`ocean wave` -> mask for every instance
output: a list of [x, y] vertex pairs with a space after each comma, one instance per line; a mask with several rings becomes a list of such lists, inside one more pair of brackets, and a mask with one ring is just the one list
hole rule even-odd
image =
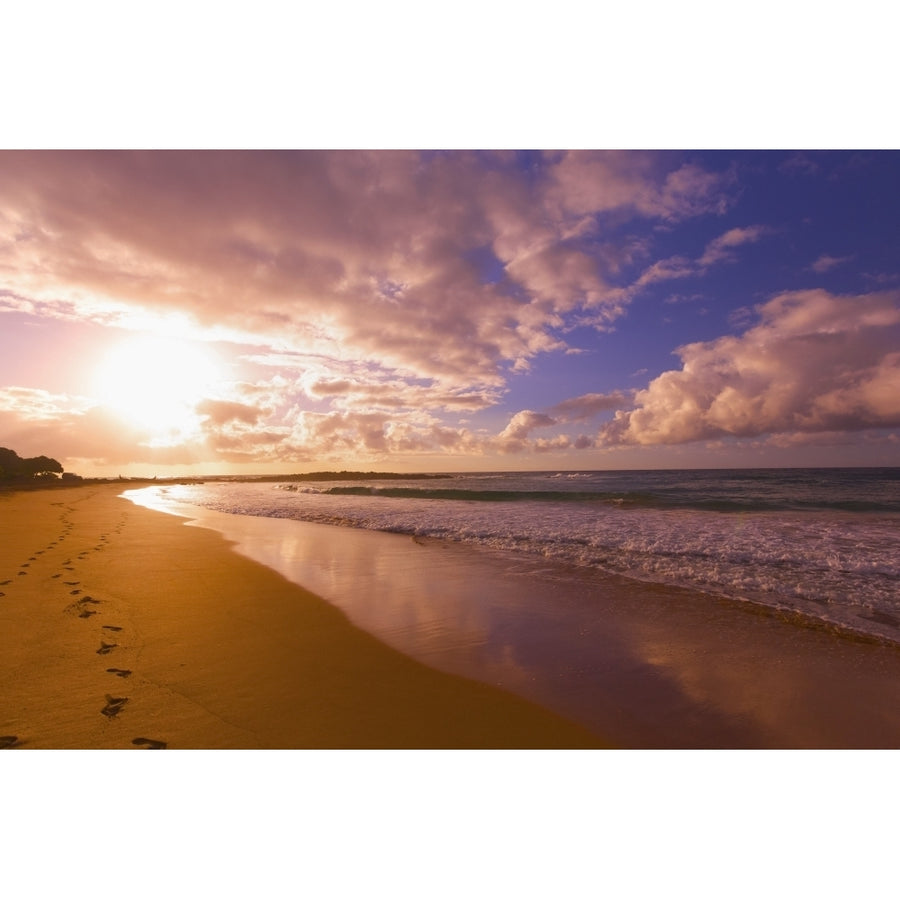
[[398, 486], [358, 485], [339, 485], [328, 487], [314, 487], [306, 485], [282, 484], [279, 489], [297, 493], [333, 496], [368, 497], [431, 501], [454, 501], [472, 503], [517, 503], [598, 504], [627, 509], [689, 509], [722, 513], [803, 511], [808, 510], [831, 510], [839, 512], [884, 513], [900, 513], [900, 501], [889, 500], [812, 497], [783, 497], [770, 499], [761, 497], [706, 497], [646, 491], [527, 490], [519, 489], [427, 488]]

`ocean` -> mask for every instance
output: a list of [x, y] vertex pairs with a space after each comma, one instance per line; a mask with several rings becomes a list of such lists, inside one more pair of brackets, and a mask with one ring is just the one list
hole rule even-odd
[[475, 473], [411, 479], [202, 483], [155, 488], [158, 497], [234, 514], [288, 519], [436, 539], [497, 550], [529, 567], [540, 559], [579, 569], [581, 574], [595, 572], [696, 590], [790, 613], [876, 639], [900, 644], [900, 468], [774, 469]]

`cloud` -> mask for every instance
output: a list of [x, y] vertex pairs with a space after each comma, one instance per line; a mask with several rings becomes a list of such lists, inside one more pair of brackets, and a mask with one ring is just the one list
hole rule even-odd
[[591, 393], [568, 399], [555, 405], [548, 410], [549, 414], [564, 422], [584, 421], [600, 413], [615, 409], [629, 402], [630, 395], [619, 391], [609, 393]]
[[[598, 325], [608, 324], [624, 312], [623, 299], [607, 286], [615, 255], [604, 252], [603, 216], [671, 221], [721, 211], [727, 203], [728, 177], [687, 164], [672, 168], [671, 157], [658, 154], [577, 152], [547, 155], [529, 175], [501, 157], [469, 153], [423, 155], [411, 152], [4, 152], [0, 169], [0, 263], [7, 303], [44, 315], [144, 326], [171, 317], [196, 323], [207, 334], [287, 352], [315, 354], [335, 360], [376, 359], [385, 374], [431, 380], [444, 388], [486, 389], [503, 385], [507, 364], [525, 369], [534, 355], [567, 349], [560, 334], [570, 316], [590, 309]], [[491, 254], [504, 278], [487, 284], [471, 256], [477, 251]]]
[[594, 440], [584, 435], [573, 436], [565, 434], [559, 434], [551, 438], [532, 438], [533, 431], [574, 422], [582, 422], [614, 409], [629, 401], [629, 393], [613, 392], [608, 394], [593, 393], [567, 399], [542, 412], [526, 409], [515, 413], [510, 419], [506, 427], [495, 437], [485, 442], [485, 450], [494, 449], [506, 454], [527, 452], [552, 452], [571, 448], [584, 449], [594, 446]]
[[787, 175], [801, 175], [812, 176], [818, 174], [821, 170], [821, 166], [807, 155], [802, 153], [795, 153], [790, 156], [781, 163], [778, 167], [778, 171]]
[[298, 380], [298, 385], [306, 396], [314, 400], [327, 400], [335, 409], [375, 408], [385, 411], [414, 410], [425, 408], [450, 412], [473, 412], [493, 405], [499, 400], [499, 391], [489, 388], [469, 389], [463, 388], [440, 390], [395, 378], [384, 378], [375, 373], [359, 369], [350, 376], [334, 378], [327, 366], [310, 367]]
[[[293, 463], [378, 458], [408, 453], [479, 454], [489, 449], [487, 442], [460, 424], [450, 428], [414, 400], [423, 398], [420, 389], [394, 385], [314, 383], [330, 399], [349, 386], [338, 407], [321, 413], [307, 410], [301, 402], [305, 394], [301, 383], [276, 376], [266, 381], [232, 385], [236, 399], [206, 398], [195, 405], [196, 421], [178, 432], [164, 435], [162, 439], [148, 428], [122, 420], [121, 415], [89, 399], [22, 387], [0, 389], [0, 431], [12, 447], [29, 455], [51, 454], [71, 470], [86, 462], [96, 466], [182, 466], [201, 463], [283, 464], [286, 472]], [[440, 407], [460, 411], [483, 408], [485, 398], [449, 395], [439, 400]], [[372, 406], [353, 400], [372, 399]], [[381, 387], [390, 397], [379, 396]]]
[[85, 460], [110, 465], [126, 465], [130, 463], [144, 463], [158, 465], [190, 464], [202, 458], [203, 446], [201, 442], [155, 445], [146, 430], [122, 420], [116, 413], [85, 398], [26, 388], [13, 387], [0, 389], [0, 429], [5, 441], [20, 453], [29, 456], [45, 454], [60, 460], [66, 468], [72, 469], [69, 460]]
[[694, 262], [682, 256], [674, 256], [656, 262], [646, 269], [632, 286], [633, 291], [652, 283], [693, 276], [697, 274], [697, 269]]
[[221, 426], [231, 422], [242, 422], [249, 425], [255, 425], [264, 413], [262, 409], [239, 402], [208, 399], [203, 399], [196, 407], [196, 411], [210, 423]]
[[439, 453], [455, 454], [483, 452], [483, 443], [466, 429], [446, 427], [428, 415], [391, 416], [378, 412], [337, 411], [322, 413], [304, 411], [298, 415], [288, 438], [274, 450], [271, 458], [320, 460], [324, 458], [356, 458], [368, 456], [380, 457], [410, 453]]
[[532, 430], [536, 428], [549, 427], [556, 424], [556, 420], [546, 414], [528, 410], [523, 410], [513, 415], [509, 423], [500, 435], [501, 440], [517, 441], [526, 438]]
[[603, 446], [673, 444], [726, 437], [750, 437], [776, 433], [847, 431], [900, 426], [900, 305], [897, 292], [840, 297], [821, 290], [784, 293], [757, 308], [759, 323], [742, 334], [680, 347], [682, 369], [664, 372], [636, 395], [633, 409], [620, 411], [600, 430], [599, 443]]
[[674, 256], [659, 260], [648, 267], [642, 273], [631, 285], [620, 291], [619, 296], [625, 301], [631, 298], [646, 286], [659, 282], [704, 275], [709, 267], [737, 261], [736, 248], [744, 244], [754, 243], [772, 231], [769, 227], [760, 225], [733, 228], [708, 243], [700, 257], [693, 259], [683, 256]]
[[[475, 414], [501, 402], [511, 372], [525, 371], [540, 354], [577, 352], [566, 339], [578, 325], [607, 330], [626, 310], [631, 295], [610, 285], [626, 266], [646, 255], [646, 244], [622, 224], [665, 224], [723, 212], [733, 201], [734, 173], [711, 172], [666, 153], [547, 152], [526, 171], [516, 154], [381, 152], [0, 152], [0, 310], [227, 341], [243, 347], [242, 364], [266, 367], [266, 377], [228, 386], [197, 405], [191, 428], [160, 440], [88, 400], [31, 394], [23, 406], [8, 393], [0, 414], [23, 446], [62, 434], [67, 455], [108, 464], [188, 464], [199, 460], [270, 463], [421, 452], [483, 453], [520, 447], [546, 451], [591, 443], [585, 435], [532, 438], [532, 431], [586, 419], [629, 403], [628, 394], [587, 394], [542, 412], [519, 412], [500, 435], [488, 435], [447, 419]], [[645, 280], [672, 278], [695, 264], [677, 258], [657, 263]]]
[[763, 226], [757, 225], [731, 229], [709, 243], [698, 261], [699, 267], [704, 267], [725, 262], [732, 262], [737, 259], [732, 249], [747, 243], [754, 243], [771, 230]]
[[818, 274], [823, 274], [842, 264], [851, 260], [853, 256], [839, 257], [835, 257], [823, 254], [810, 265], [810, 270]]

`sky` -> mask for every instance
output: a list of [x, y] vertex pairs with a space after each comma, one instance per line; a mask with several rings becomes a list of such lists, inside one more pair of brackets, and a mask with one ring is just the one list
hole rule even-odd
[[357, 469], [399, 472], [777, 466], [897, 465], [900, 452], [900, 153], [892, 151], [534, 151], [449, 150], [95, 151], [0, 151], [0, 443], [25, 456], [47, 454], [82, 475], [252, 474]]

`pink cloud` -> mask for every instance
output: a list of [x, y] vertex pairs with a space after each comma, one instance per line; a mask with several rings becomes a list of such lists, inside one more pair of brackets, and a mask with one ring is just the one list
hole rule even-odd
[[735, 247], [748, 243], [754, 243], [771, 230], [766, 227], [758, 225], [731, 229], [709, 243], [697, 264], [702, 267], [732, 261], [736, 258], [733, 251]]
[[[615, 269], [617, 256], [580, 242], [598, 239], [596, 216], [615, 210], [626, 216], [681, 218], [720, 209], [728, 179], [688, 165], [668, 173], [654, 154], [568, 152], [550, 161], [543, 177], [530, 186], [503, 164], [486, 167], [479, 156], [461, 153], [424, 160], [413, 152], [304, 152], [296, 153], [85, 152], [3, 153], [0, 261], [9, 298], [39, 312], [114, 322], [145, 314], [184, 314], [226, 336], [311, 352], [376, 356], [385, 368], [447, 383], [500, 384], [503, 362], [526, 364], [531, 357], [567, 346], [554, 332], [572, 310], [593, 309], [599, 323], [612, 321], [624, 311], [622, 297], [608, 289], [605, 268]], [[490, 245], [524, 296], [481, 281], [466, 252]]]
[[852, 256], [842, 257], [835, 257], [825, 254], [823, 254], [812, 263], [809, 268], [814, 272], [818, 274], [823, 274], [842, 264], [851, 260]]
[[532, 430], [536, 428], [550, 427], [556, 424], [556, 420], [546, 414], [528, 410], [523, 410], [513, 415], [509, 423], [499, 437], [501, 441], [519, 441], [527, 437]]
[[624, 301], [631, 298], [648, 285], [671, 280], [705, 275], [707, 269], [712, 266], [736, 261], [735, 248], [748, 243], [754, 243], [772, 231], [769, 227], [760, 225], [733, 228], [708, 243], [700, 257], [693, 259], [682, 256], [674, 256], [659, 260], [652, 264], [627, 288], [620, 289], [619, 293]]
[[773, 433], [846, 431], [900, 426], [900, 355], [894, 349], [900, 340], [900, 306], [897, 293], [838, 296], [820, 290], [784, 293], [758, 308], [760, 323], [743, 334], [681, 347], [682, 369], [665, 372], [636, 394], [634, 409], [617, 411], [615, 418], [601, 429], [599, 439], [602, 445], [631, 444], [674, 444], [729, 436], [748, 437]]
[[[566, 154], [548, 168], [546, 176], [531, 189], [503, 165], [486, 168], [477, 156], [462, 153], [424, 160], [414, 153], [308, 153], [4, 153], [0, 177], [0, 231], [6, 239], [0, 259], [10, 298], [46, 315], [80, 316], [107, 322], [127, 322], [136, 315], [185, 313], [205, 327], [277, 347], [340, 355], [375, 354], [386, 368], [456, 384], [464, 380], [497, 385], [503, 361], [526, 363], [535, 354], [566, 348], [552, 331], [561, 325], [559, 316], [577, 308], [594, 308], [609, 321], [622, 313], [621, 300], [609, 294], [598, 254], [588, 254], [578, 241], [596, 236], [592, 216], [611, 209], [653, 217], [706, 212], [712, 181], [695, 170], [667, 173], [641, 154]], [[482, 281], [464, 254], [479, 246], [493, 246], [511, 279], [527, 291], [523, 297]], [[594, 175], [580, 200], [571, 181], [583, 170]]]
[[562, 421], [584, 421], [600, 413], [615, 409], [629, 402], [629, 396], [619, 391], [606, 394], [600, 393], [592, 393], [565, 400], [551, 407], [548, 412]]
[[208, 422], [221, 426], [233, 421], [242, 422], [249, 425], [255, 425], [264, 414], [262, 409], [239, 402], [208, 399], [204, 399], [197, 405], [196, 410], [200, 415], [206, 417]]

